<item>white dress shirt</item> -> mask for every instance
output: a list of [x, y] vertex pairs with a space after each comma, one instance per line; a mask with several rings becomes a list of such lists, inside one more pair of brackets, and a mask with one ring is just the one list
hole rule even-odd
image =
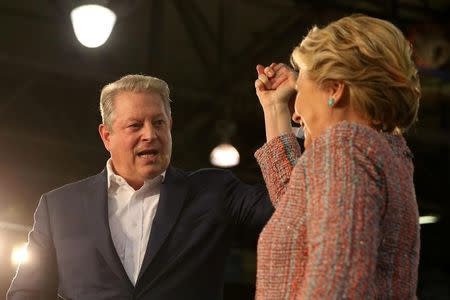
[[155, 217], [160, 195], [160, 187], [165, 175], [164, 173], [151, 180], [145, 181], [144, 185], [138, 190], [134, 190], [122, 177], [114, 173], [109, 159], [106, 165], [107, 169], [108, 187], [108, 210], [109, 224], [114, 245], [126, 272], [131, 282], [135, 285], [137, 280], [146, 250], [154, 217]]

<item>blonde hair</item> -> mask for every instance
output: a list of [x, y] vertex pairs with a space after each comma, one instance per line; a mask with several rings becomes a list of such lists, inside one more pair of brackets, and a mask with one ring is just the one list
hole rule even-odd
[[372, 121], [375, 128], [388, 132], [400, 131], [404, 132], [416, 121], [421, 93], [418, 72], [412, 60], [412, 50], [410, 44], [399, 29], [387, 21], [358, 14], [342, 18], [321, 29], [314, 26], [300, 44], [293, 51], [291, 58], [294, 64], [300, 64], [307, 72], [309, 77], [320, 85], [324, 85], [334, 80], [343, 81], [346, 87], [345, 91], [351, 106], [365, 117]]
[[114, 105], [115, 97], [118, 93], [123, 92], [148, 93], [156, 93], [160, 95], [162, 99], [168, 116], [171, 115], [170, 103], [171, 101], [169, 97], [170, 91], [166, 82], [158, 78], [149, 76], [133, 74], [131, 75], [127, 75], [114, 82], [110, 83], [103, 87], [100, 97], [100, 111], [103, 123], [111, 129], [112, 127], [114, 115]]

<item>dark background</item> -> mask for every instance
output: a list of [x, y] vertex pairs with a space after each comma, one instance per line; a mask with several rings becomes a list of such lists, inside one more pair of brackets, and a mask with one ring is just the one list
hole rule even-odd
[[[69, 182], [97, 173], [104, 167], [107, 156], [97, 132], [99, 121], [98, 104], [99, 92], [103, 85], [129, 73], [141, 73], [161, 77], [170, 84], [174, 122], [173, 131], [173, 165], [189, 170], [209, 166], [209, 153], [227, 134], [241, 154], [241, 164], [232, 169], [241, 179], [250, 183], [262, 183], [261, 175], [252, 154], [265, 140], [262, 112], [254, 92], [255, 68], [256, 63], [268, 64], [274, 61], [288, 63], [290, 52], [313, 24], [325, 24], [342, 16], [358, 12], [387, 19], [398, 25], [410, 39], [416, 51], [416, 61], [420, 69], [423, 92], [419, 121], [406, 137], [414, 154], [416, 191], [421, 215], [434, 214], [439, 216], [439, 223], [422, 226], [422, 246], [418, 295], [422, 299], [450, 299], [449, 223], [450, 177], [450, 27], [447, 22], [450, 6], [449, 0], [358, 1], [230, 0], [103, 1], [118, 14], [118, 19], [109, 40], [101, 48], [91, 49], [83, 47], [75, 38], [69, 17], [70, 8], [84, 1], [56, 0], [0, 0], [0, 224], [32, 225], [32, 215], [42, 193]], [[253, 299], [255, 263], [254, 243], [235, 244], [227, 271], [226, 299]], [[0, 295], [4, 294], [15, 271], [10, 262], [10, 248], [17, 242], [26, 241], [26, 231], [1, 225], [0, 230]]]

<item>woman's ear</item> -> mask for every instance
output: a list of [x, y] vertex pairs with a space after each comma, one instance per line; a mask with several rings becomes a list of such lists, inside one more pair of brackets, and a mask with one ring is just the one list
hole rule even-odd
[[334, 80], [330, 82], [328, 87], [330, 92], [330, 98], [332, 98], [334, 99], [336, 104], [344, 98], [345, 88], [345, 83], [342, 81], [338, 80]]

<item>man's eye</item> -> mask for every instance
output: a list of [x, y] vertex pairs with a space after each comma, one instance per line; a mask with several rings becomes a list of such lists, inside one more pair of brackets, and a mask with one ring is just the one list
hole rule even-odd
[[136, 128], [140, 127], [140, 124], [139, 123], [133, 123], [128, 126], [132, 128]]
[[154, 123], [155, 126], [160, 126], [164, 124], [164, 120], [156, 120]]

